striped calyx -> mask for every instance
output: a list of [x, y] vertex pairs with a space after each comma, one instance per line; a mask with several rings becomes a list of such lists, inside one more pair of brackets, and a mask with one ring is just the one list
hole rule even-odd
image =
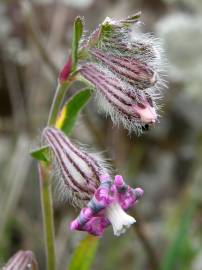
[[127, 83], [133, 87], [133, 90], [135, 87], [141, 90], [151, 87], [156, 83], [157, 77], [156, 79], [156, 74], [146, 63], [142, 63], [140, 60], [124, 56], [120, 56], [107, 53], [105, 53], [102, 51], [98, 49], [94, 49], [90, 51], [91, 55], [97, 60], [99, 61], [105, 66], [112, 72], [116, 74], [119, 78]]
[[5, 266], [3, 266], [2, 270], [38, 270], [38, 265], [35, 256], [33, 252], [28, 250], [26, 251], [21, 251], [23, 250], [19, 251], [11, 257]]
[[56, 128], [46, 127], [43, 132], [42, 135], [43, 140], [49, 145], [52, 152], [55, 165], [59, 180], [57, 184], [58, 192], [60, 196], [68, 199], [74, 205], [80, 207], [90, 200], [95, 191], [100, 183], [100, 177], [102, 174], [109, 173], [104, 162], [99, 156], [88, 152], [72, 143], [66, 135], [62, 132]]
[[136, 130], [137, 132], [141, 132], [141, 128], [143, 124], [155, 123], [157, 119], [157, 116], [154, 104], [150, 98], [142, 93], [137, 94], [131, 90], [130, 85], [126, 86], [123, 81], [109, 73], [105, 70], [100, 70], [99, 66], [95, 64], [87, 64], [80, 69], [80, 73], [100, 91], [97, 91], [97, 95], [99, 99], [100, 105], [111, 117], [114, 123], [122, 123], [129, 131]]

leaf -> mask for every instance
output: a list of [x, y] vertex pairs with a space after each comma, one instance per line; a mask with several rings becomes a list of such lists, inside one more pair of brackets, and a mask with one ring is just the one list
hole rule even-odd
[[[69, 134], [72, 129], [74, 125], [79, 112], [87, 102], [91, 96], [92, 90], [88, 88], [85, 88], [78, 93], [73, 96], [72, 98], [63, 108], [58, 119], [57, 119], [55, 127], [62, 130], [65, 134]], [[40, 161], [44, 161], [47, 163], [51, 162], [50, 161], [49, 154], [49, 148], [48, 146], [44, 146], [37, 149], [32, 150], [30, 153], [32, 157]]]
[[126, 18], [120, 21], [127, 24], [138, 22], [140, 18], [141, 14], [141, 12], [138, 12], [134, 14], [129, 16]]
[[82, 240], [81, 240], [72, 257], [69, 265], [68, 270], [89, 270], [92, 264], [96, 251], [98, 246], [99, 238], [94, 236], [89, 235]]
[[57, 119], [55, 127], [62, 130], [65, 134], [69, 134], [73, 127], [77, 118], [79, 112], [87, 102], [91, 96], [92, 89], [86, 88], [73, 96], [71, 99], [63, 108], [58, 119]]
[[46, 161], [44, 162], [49, 163], [49, 147], [47, 146], [43, 146], [43, 147], [36, 149], [32, 150], [30, 153], [31, 156], [36, 159], [40, 161]]
[[73, 36], [72, 41], [72, 71], [75, 71], [77, 65], [78, 55], [78, 50], [79, 42], [82, 36], [83, 30], [83, 22], [81, 18], [82, 17], [78, 17], [80, 16], [76, 17], [74, 24]]
[[112, 33], [114, 29], [113, 25], [112, 25], [108, 22], [106, 22], [102, 24], [100, 28], [99, 37], [99, 41], [102, 41], [102, 39], [107, 38], [109, 38]]
[[173, 241], [168, 249], [166, 254], [163, 260], [162, 266], [161, 266], [160, 270], [170, 270], [174, 269], [177, 261], [179, 264], [181, 254], [183, 253], [183, 248], [188, 239], [188, 232], [190, 225], [192, 221], [192, 217], [194, 212], [195, 207], [196, 206], [192, 204], [189, 208], [184, 211], [184, 213], [181, 218], [180, 221], [177, 232], [175, 236]]

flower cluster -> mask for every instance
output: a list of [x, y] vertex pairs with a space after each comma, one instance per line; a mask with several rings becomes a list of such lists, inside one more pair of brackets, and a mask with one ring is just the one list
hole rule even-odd
[[123, 233], [135, 222], [134, 218], [126, 214], [125, 210], [127, 210], [135, 204], [143, 195], [143, 190], [140, 188], [133, 189], [129, 186], [125, 184], [121, 176], [117, 175], [113, 183], [105, 162], [97, 155], [89, 153], [74, 144], [59, 130], [55, 128], [48, 127], [43, 130], [43, 138], [49, 146], [53, 153], [55, 161], [60, 172], [60, 176], [58, 180], [61, 192], [68, 197], [71, 203], [79, 207], [83, 207], [78, 217], [71, 223], [70, 228], [73, 230], [87, 231], [91, 234], [100, 236], [108, 225], [112, 224], [114, 234], [118, 236]]
[[86, 55], [80, 66], [80, 73], [92, 86], [96, 88], [96, 92], [101, 109], [111, 116], [112, 120], [116, 124], [122, 123], [124, 127], [131, 131], [136, 131], [139, 135], [146, 124], [152, 124], [157, 121], [159, 108], [158, 109], [157, 101], [161, 95], [161, 87], [166, 84], [162, 78], [163, 74], [161, 51], [158, 40], [150, 35], [137, 33], [137, 29], [140, 23], [139, 18], [139, 13], [122, 20], [118, 20], [107, 18], [90, 36], [81, 47], [81, 52]]
[[[150, 35], [140, 34], [137, 30], [140, 23], [139, 19], [140, 13], [134, 15], [121, 20], [107, 18], [89, 37], [83, 37], [83, 41], [77, 44], [60, 73], [59, 78], [59, 83], [65, 83], [68, 77], [72, 76], [69, 81], [75, 78], [78, 78], [95, 89], [101, 107], [112, 119], [114, 123], [121, 124], [130, 131], [136, 131], [139, 135], [145, 127], [149, 125], [157, 122], [159, 107], [157, 103], [158, 99], [161, 95], [161, 88], [164, 84], [162, 77], [162, 59], [161, 52], [158, 41]], [[111, 224], [113, 228], [114, 234], [118, 236], [125, 232], [135, 221], [134, 217], [129, 216], [126, 212], [129, 208], [133, 207], [143, 195], [144, 191], [140, 188], [134, 189], [126, 184], [121, 176], [117, 174], [113, 180], [109, 167], [100, 155], [96, 154], [90, 153], [85, 149], [72, 143], [66, 135], [58, 129], [51, 127], [46, 127], [43, 132], [42, 137], [51, 150], [54, 163], [59, 173], [58, 182], [59, 192], [63, 197], [68, 198], [71, 204], [81, 208], [81, 210], [77, 218], [71, 222], [70, 229], [84, 231], [94, 235], [101, 236], [106, 227]], [[78, 35], [82, 36], [83, 21], [77, 17], [80, 28]], [[74, 58], [75, 48], [78, 49], [76, 59]]]

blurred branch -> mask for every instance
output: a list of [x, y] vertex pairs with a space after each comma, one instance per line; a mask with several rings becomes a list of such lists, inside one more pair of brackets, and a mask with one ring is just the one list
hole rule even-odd
[[17, 72], [16, 67], [12, 62], [12, 64], [7, 60], [3, 57], [4, 65], [5, 76], [12, 106], [12, 110], [15, 127], [16, 130], [25, 130], [26, 116], [24, 103], [23, 98], [20, 87], [19, 80]]
[[68, 13], [69, 9], [65, 8], [61, 2], [62, 1], [56, 1], [56, 6], [54, 10], [54, 14], [53, 14], [51, 30], [50, 32], [48, 46], [49, 51], [51, 51], [57, 49], [66, 31], [65, 26], [67, 25], [65, 24], [68, 16]]
[[58, 68], [51, 58], [50, 54], [49, 54], [47, 49], [43, 43], [39, 30], [34, 22], [34, 16], [32, 7], [30, 3], [30, 2], [26, 1], [22, 1], [21, 5], [24, 21], [24, 25], [27, 30], [27, 33], [35, 45], [37, 49], [37, 50], [45, 64], [49, 67], [53, 75], [57, 77], [58, 75]]
[[10, 162], [8, 162], [8, 166], [5, 171], [6, 186], [4, 190], [4, 195], [0, 199], [0, 211], [1, 215], [0, 232], [0, 241], [3, 236], [4, 229], [7, 222], [12, 212], [16, 206], [24, 186], [25, 180], [31, 164], [31, 158], [27, 154], [28, 144], [29, 146], [30, 142], [24, 134], [20, 135], [17, 141], [16, 148], [11, 158]]
[[149, 239], [145, 231], [145, 227], [144, 222], [141, 216], [138, 212], [137, 210], [133, 211], [132, 211], [134, 216], [136, 217], [138, 221], [133, 227], [133, 229], [141, 243], [144, 249], [146, 254], [152, 270], [158, 270], [159, 268], [159, 260], [157, 256], [156, 252]]

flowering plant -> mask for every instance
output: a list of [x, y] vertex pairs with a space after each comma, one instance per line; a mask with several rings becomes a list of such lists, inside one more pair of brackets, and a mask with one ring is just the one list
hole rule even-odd
[[[125, 232], [136, 220], [125, 212], [137, 203], [144, 193], [141, 188], [133, 188], [126, 184], [121, 175], [113, 176], [108, 163], [98, 154], [92, 153], [84, 148], [77, 145], [68, 137], [76, 121], [78, 113], [94, 93], [100, 107], [106, 114], [110, 116], [114, 124], [122, 124], [130, 133], [134, 131], [139, 135], [147, 127], [157, 122], [159, 109], [158, 101], [161, 95], [161, 88], [164, 84], [162, 62], [162, 54], [159, 43], [153, 36], [139, 33], [140, 13], [124, 18], [119, 20], [107, 18], [87, 37], [84, 33], [84, 20], [79, 17], [75, 19], [71, 53], [64, 66], [61, 70], [58, 77], [58, 84], [50, 111], [47, 124], [42, 133], [42, 146], [32, 151], [31, 155], [39, 161], [40, 188], [44, 227], [48, 270], [55, 269], [54, 227], [51, 185], [51, 175], [57, 167], [57, 178], [58, 194], [67, 200], [71, 204], [80, 209], [80, 213], [70, 224], [70, 230], [85, 231], [95, 236], [101, 236], [106, 228], [111, 224], [113, 229], [114, 235], [118, 236]], [[68, 88], [77, 81], [81, 81], [86, 86], [63, 105], [63, 99]]]

